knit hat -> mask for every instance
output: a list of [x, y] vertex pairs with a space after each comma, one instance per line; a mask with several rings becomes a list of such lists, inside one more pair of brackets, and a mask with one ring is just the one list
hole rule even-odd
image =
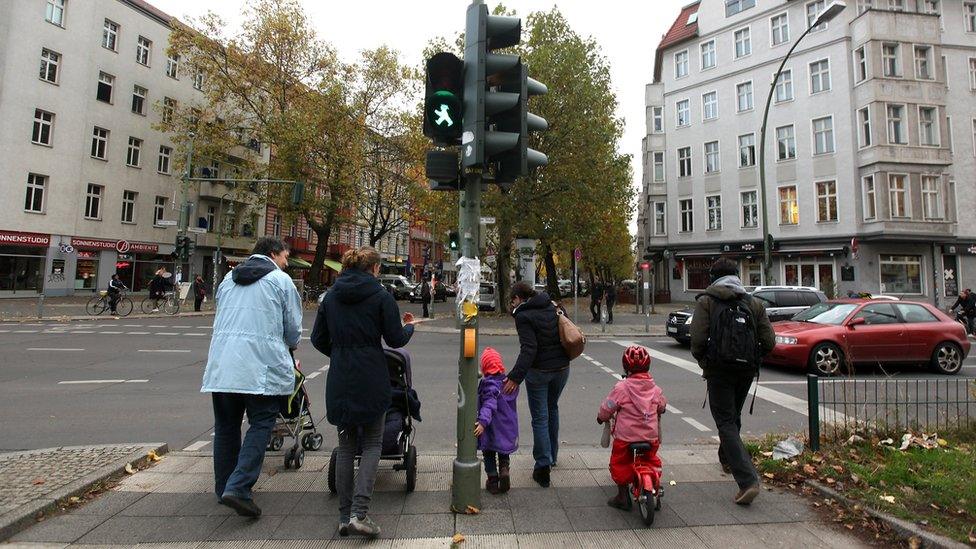
[[501, 355], [494, 349], [490, 347], [486, 347], [483, 352], [481, 358], [481, 370], [483, 375], [505, 374], [505, 369]]

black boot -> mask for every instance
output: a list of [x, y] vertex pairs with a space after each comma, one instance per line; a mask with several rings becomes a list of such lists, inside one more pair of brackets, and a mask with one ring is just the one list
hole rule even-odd
[[607, 503], [609, 506], [623, 510], [630, 511], [632, 508], [632, 503], [629, 491], [629, 487], [626, 485], [618, 485], [618, 494], [614, 497], [609, 499]]
[[535, 468], [532, 475], [533, 480], [538, 483], [541, 487], [548, 488], [550, 485], [550, 467], [541, 467], [539, 468]]
[[499, 479], [498, 475], [488, 475], [486, 482], [486, 489], [490, 494], [496, 495], [500, 493], [499, 486]]
[[510, 468], [508, 464], [503, 464], [499, 466], [499, 492], [504, 493], [508, 492], [510, 488]]

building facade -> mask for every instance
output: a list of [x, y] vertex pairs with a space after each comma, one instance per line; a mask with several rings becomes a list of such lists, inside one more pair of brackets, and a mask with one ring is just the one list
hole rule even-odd
[[[263, 208], [250, 217], [242, 217], [243, 205], [237, 207], [238, 217], [222, 220], [235, 199], [221, 183], [192, 183], [188, 197], [190, 227], [198, 249], [189, 264], [175, 264], [172, 254], [182, 198], [180, 176], [175, 170], [177, 149], [167, 135], [153, 128], [169, 107], [203, 102], [203, 81], [167, 53], [171, 17], [141, 0], [33, 0], [6, 3], [0, 28], [0, 201], [5, 205], [0, 221], [0, 296], [66, 295], [103, 289], [116, 271], [130, 288], [141, 291], [159, 266], [180, 272], [184, 281], [199, 273], [210, 281], [214, 271], [214, 252], [219, 244], [229, 251], [248, 251], [263, 224]], [[229, 172], [220, 161], [194, 159], [194, 164], [206, 166], [193, 174], [216, 178]], [[249, 143], [249, 148], [267, 157], [259, 143]], [[216, 227], [225, 227], [225, 234], [217, 235]]]
[[[656, 50], [654, 81], [646, 87], [647, 131], [643, 146], [644, 188], [640, 212], [640, 243], [655, 259], [655, 282], [676, 300], [690, 301], [709, 284], [708, 265], [720, 255], [738, 258], [746, 285], [777, 284], [816, 286], [831, 296], [863, 291], [927, 300], [944, 306], [962, 288], [976, 286], [976, 220], [969, 212], [976, 203], [976, 1], [898, 0], [853, 1], [838, 17], [812, 30], [786, 62], [782, 76], [773, 84], [775, 72], [790, 48], [826, 5], [825, 0], [702, 0], [684, 7]], [[765, 102], [772, 90], [765, 143], [766, 207], [774, 251], [770, 279], [764, 279], [762, 201], [759, 195], [759, 143]]]

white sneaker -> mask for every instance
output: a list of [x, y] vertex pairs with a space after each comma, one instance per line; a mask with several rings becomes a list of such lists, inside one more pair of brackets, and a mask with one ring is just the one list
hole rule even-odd
[[351, 518], [348, 528], [350, 534], [374, 538], [380, 535], [381, 529], [372, 520], [372, 519], [367, 516], [360, 519], [355, 516]]
[[159, 309], [157, 308], [153, 308], [155, 309], [152, 309], [153, 314], [154, 313], [159, 312]]

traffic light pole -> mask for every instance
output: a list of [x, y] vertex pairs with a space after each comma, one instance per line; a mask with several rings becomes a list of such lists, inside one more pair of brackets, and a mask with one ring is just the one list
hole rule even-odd
[[[459, 312], [458, 323], [461, 332], [458, 371], [457, 448], [453, 465], [452, 508], [455, 512], [466, 513], [471, 508], [480, 509], [480, 494], [481, 469], [477, 454], [477, 437], [473, 434], [477, 417], [477, 390], [479, 367], [478, 350], [478, 314], [467, 317]], [[478, 256], [482, 175], [480, 167], [466, 170], [463, 193], [460, 194], [459, 213], [459, 231], [461, 239], [461, 255], [466, 259], [472, 259]], [[472, 339], [474, 352], [466, 353], [466, 340]], [[467, 340], [467, 348], [471, 349], [471, 342]]]

